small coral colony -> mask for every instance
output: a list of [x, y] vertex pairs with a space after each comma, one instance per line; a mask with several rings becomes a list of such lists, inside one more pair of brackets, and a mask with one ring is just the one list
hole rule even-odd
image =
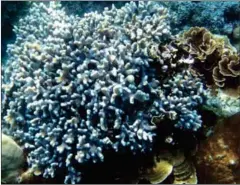
[[[170, 15], [167, 9], [158, 3], [150, 2], [133, 2], [127, 3], [120, 9], [113, 7], [100, 13], [95, 12], [87, 13], [82, 17], [66, 14], [60, 3], [54, 2], [44, 3], [32, 3], [29, 13], [15, 25], [16, 42], [8, 45], [8, 62], [2, 71], [2, 128], [6, 141], [3, 145], [9, 144], [15, 153], [15, 158], [21, 158], [24, 152], [25, 159], [28, 170], [20, 173], [19, 164], [9, 165], [15, 161], [9, 162], [4, 166], [8, 173], [5, 182], [24, 182], [24, 179], [36, 176], [43, 178], [53, 178], [61, 171], [64, 175], [63, 183], [80, 183], [85, 176], [84, 165], [103, 163], [107, 152], [120, 153], [130, 152], [134, 157], [141, 154], [153, 154], [154, 164], [148, 168], [140, 167], [138, 181], [144, 178], [152, 183], [159, 183], [165, 180], [170, 174], [174, 174], [174, 183], [197, 183], [196, 170], [193, 163], [185, 155], [181, 148], [174, 148], [174, 144], [178, 142], [170, 134], [162, 140], [173, 147], [154, 155], [156, 146], [161, 150], [161, 142], [158, 138], [164, 135], [164, 129], [159, 129], [164, 122], [176, 132], [196, 134], [205, 127], [204, 117], [201, 111], [213, 112], [220, 117], [229, 117], [239, 112], [240, 76], [240, 57], [235, 48], [231, 45], [226, 37], [215, 35], [203, 27], [193, 27], [176, 35], [172, 35], [169, 20]], [[14, 175], [10, 175], [12, 169], [15, 169]], [[7, 151], [5, 155], [11, 154]]]

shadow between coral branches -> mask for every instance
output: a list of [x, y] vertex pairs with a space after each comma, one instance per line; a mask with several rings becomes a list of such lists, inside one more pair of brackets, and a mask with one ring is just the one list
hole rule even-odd
[[[215, 114], [209, 111], [204, 110], [200, 110], [200, 114], [202, 115], [203, 123], [203, 127], [196, 132], [186, 130], [182, 130], [174, 127], [174, 123], [169, 120], [162, 120], [158, 123], [156, 123], [157, 127], [157, 135], [153, 144], [153, 148], [152, 152], [142, 153], [133, 154], [130, 150], [123, 150], [119, 152], [115, 152], [112, 150], [105, 151], [105, 155], [104, 162], [94, 163], [88, 163], [81, 165], [76, 164], [76, 169], [82, 172], [82, 178], [81, 183], [89, 184], [98, 183], [96, 184], [106, 183], [108, 184], [113, 183], [117, 184], [130, 183], [136, 183], [140, 184], [145, 183], [151, 183], [144, 179], [139, 178], [139, 169], [148, 167], [153, 165], [154, 160], [154, 156], [158, 155], [165, 151], [174, 153], [178, 150], [183, 150], [186, 156], [193, 156], [197, 149], [199, 142], [206, 139], [206, 130], [210, 128], [215, 125], [217, 119]], [[66, 173], [65, 169], [57, 169], [55, 178], [44, 179], [40, 176], [32, 178], [32, 179], [25, 183], [47, 183], [51, 184], [62, 183], [64, 182], [64, 174]], [[171, 174], [163, 183], [173, 183], [173, 177]], [[166, 142], [166, 138], [172, 137], [172, 143]]]

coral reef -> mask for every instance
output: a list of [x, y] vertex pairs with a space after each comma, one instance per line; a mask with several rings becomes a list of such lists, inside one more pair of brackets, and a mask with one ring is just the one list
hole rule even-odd
[[160, 161], [155, 161], [155, 163], [153, 167], [146, 170], [146, 171], [142, 178], [144, 178], [148, 180], [153, 184], [158, 184], [162, 182], [172, 173], [173, 167], [173, 166], [169, 161], [160, 159]]
[[[180, 74], [178, 73], [171, 79], [167, 79], [163, 81], [163, 86], [159, 91], [160, 100], [158, 103], [162, 110], [163, 109], [160, 116], [164, 117], [175, 122], [175, 126], [184, 129], [188, 129], [196, 131], [197, 129], [201, 127], [202, 122], [201, 117], [196, 110], [198, 106], [205, 103], [208, 94], [205, 90], [203, 84], [199, 78], [194, 78], [189, 71], [184, 70]], [[151, 122], [154, 122], [154, 116]]]
[[[207, 28], [214, 33], [218, 34], [222, 34], [230, 36], [236, 26], [240, 24], [238, 17], [240, 10], [239, 2], [159, 2], [157, 3], [162, 4], [169, 9], [172, 16], [170, 18], [172, 30], [174, 34], [187, 29], [194, 26], [202, 26]], [[5, 55], [6, 44], [15, 39], [12, 30], [13, 25], [16, 19], [12, 17], [15, 16], [17, 19], [28, 11], [31, 3], [27, 2], [23, 3], [15, 2], [2, 2], [2, 32], [3, 36], [2, 43], [2, 56]], [[85, 2], [72, 2], [62, 1], [61, 4], [66, 10], [67, 14], [76, 14], [82, 16], [87, 12], [91, 12], [95, 11], [100, 12], [104, 10], [104, 7], [108, 7], [110, 8], [112, 4], [119, 8], [128, 2], [107, 1], [105, 2], [101, 1], [91, 2], [83, 1]], [[234, 41], [234, 37], [232, 40]]]
[[148, 180], [152, 183], [154, 184], [161, 183], [171, 174], [173, 174], [174, 178], [173, 184], [197, 184], [197, 181], [196, 170], [191, 160], [186, 157], [185, 156], [183, 151], [179, 151], [171, 152], [167, 151], [163, 152], [159, 155], [155, 156], [154, 162], [154, 166], [142, 170], [142, 178], [144, 178]]
[[240, 118], [240, 113], [238, 113], [221, 121], [215, 126], [213, 134], [204, 141], [200, 143], [199, 148], [196, 155], [197, 156], [196, 161], [196, 167], [198, 174], [198, 178], [202, 180], [199, 183], [233, 184], [240, 183], [239, 173], [240, 171], [240, 161], [239, 163], [240, 157], [239, 149], [240, 143], [240, 134], [239, 136], [240, 126], [239, 122]]
[[[190, 63], [191, 65], [194, 61], [190, 54], [188, 53], [181, 48], [174, 44], [176, 43], [172, 42], [168, 43], [170, 44], [164, 44], [166, 45], [161, 44], [157, 45], [153, 45], [149, 48], [148, 49], [149, 56], [151, 57], [151, 60], [154, 60], [155, 67], [158, 71], [159, 74], [166, 72], [170, 75], [171, 75], [177, 72], [181, 72], [184, 69], [188, 68]], [[166, 77], [164, 76], [163, 76], [161, 77]]]
[[29, 8], [31, 4], [31, 1], [27, 2], [28, 1], [23, 2], [19, 2], [3, 1], [1, 5], [2, 14], [1, 15], [1, 60], [2, 64], [5, 64], [7, 61], [7, 54], [6, 52], [7, 48], [7, 44], [12, 43], [15, 41], [15, 35], [13, 31], [13, 27], [16, 23], [18, 19], [19, 19], [27, 13]]
[[[78, 169], [80, 164], [91, 162], [95, 163], [104, 160], [104, 151], [110, 149], [117, 152], [125, 149], [130, 150], [134, 153], [150, 151], [155, 134], [155, 126], [153, 118], [159, 116], [169, 119], [178, 128], [187, 129], [195, 131], [201, 127], [201, 119], [196, 110], [199, 105], [205, 102], [206, 94], [203, 84], [199, 78], [195, 77], [185, 70], [175, 72], [168, 76], [169, 69], [149, 54], [149, 49], [166, 41], [171, 37], [167, 10], [155, 2], [132, 2], [117, 10], [113, 5], [111, 10], [106, 8], [102, 14], [94, 13], [85, 14], [83, 18], [66, 14], [58, 2], [44, 3], [33, 3], [28, 15], [19, 21], [18, 25], [14, 27], [17, 37], [15, 43], [8, 46], [9, 59], [8, 64], [4, 69], [3, 81], [4, 99], [2, 112], [4, 132], [9, 133], [23, 144], [28, 154], [29, 171], [46, 178], [55, 176], [57, 168], [66, 168], [65, 183], [75, 183], [80, 181], [81, 173]], [[162, 73], [155, 67], [160, 66]], [[188, 60], [179, 62], [188, 64]]]
[[22, 148], [10, 137], [4, 134], [2, 134], [1, 145], [2, 149], [1, 156], [1, 183], [17, 183], [20, 175], [20, 172], [24, 162], [24, 157]]
[[[175, 121], [175, 126], [180, 128], [196, 130], [201, 126], [201, 118], [196, 111], [191, 109], [201, 104], [204, 104], [209, 94], [205, 89], [200, 79], [192, 75], [187, 69], [194, 61], [193, 57], [186, 52], [181, 48], [175, 45], [173, 41], [169, 44], [165, 45], [152, 45], [148, 51], [150, 59], [154, 61], [154, 67], [159, 75], [159, 78], [162, 84], [158, 85], [162, 87], [158, 90], [160, 101], [158, 103], [164, 110], [161, 115], [152, 118], [152, 123], [158, 123], [153, 120], [160, 118], [161, 119], [167, 118], [172, 121]], [[168, 76], [173, 76], [173, 78], [169, 79]]]
[[207, 29], [199, 27], [194, 27], [189, 30], [183, 33], [183, 34], [176, 42], [177, 45], [189, 53], [193, 57], [194, 61], [191, 66], [194, 72], [199, 76], [203, 76], [206, 82], [210, 86], [215, 87], [227, 90], [230, 89], [234, 89], [239, 96], [240, 89], [240, 80], [239, 82], [240, 74], [240, 58], [234, 49], [223, 37], [216, 36], [211, 34]]
[[73, 15], [84, 16], [85, 13], [96, 12], [100, 13], [101, 12], [103, 11], [105, 7], [111, 8], [114, 3], [115, 8], [120, 8], [125, 5], [128, 1], [74, 1], [76, 2], [70, 1], [61, 1], [61, 5], [63, 6], [65, 10], [68, 15], [73, 14]]
[[240, 53], [240, 24], [239, 24], [233, 29], [232, 36], [232, 41], [233, 39], [232, 43], [235, 48], [236, 48], [238, 53]]
[[171, 14], [171, 25], [173, 33], [178, 33], [184, 30], [188, 30], [191, 27], [198, 26], [205, 27], [215, 34], [228, 35], [228, 36], [232, 33], [234, 26], [240, 24], [239, 18], [240, 10], [240, 2], [200, 2], [196, 1], [180, 2], [171, 1], [169, 2], [160, 2], [168, 7]]
[[221, 117], [229, 117], [239, 112], [240, 112], [240, 99], [237, 97], [231, 96], [225, 93], [220, 90], [218, 90], [217, 94], [211, 95], [209, 95], [208, 100], [207, 99], [205, 106], [204, 104], [204, 108], [213, 112], [218, 116]]
[[[15, 41], [16, 37], [15, 33], [13, 31], [13, 27], [16, 23], [18, 19], [25, 16], [27, 14], [32, 2], [30, 1], [21, 2], [13, 1], [3, 1], [2, 4], [2, 14], [1, 21], [2, 39], [1, 52], [2, 60], [2, 64], [5, 64], [7, 61], [7, 44], [13, 43]], [[128, 2], [105, 1], [73, 1], [75, 2], [67, 1], [61, 1], [62, 6], [65, 8], [67, 14], [73, 14], [77, 15], [82, 16], [87, 12], [91, 12], [95, 11], [99, 12], [103, 11], [105, 7], [109, 7], [110, 8], [113, 4], [117, 7], [119, 8]]]

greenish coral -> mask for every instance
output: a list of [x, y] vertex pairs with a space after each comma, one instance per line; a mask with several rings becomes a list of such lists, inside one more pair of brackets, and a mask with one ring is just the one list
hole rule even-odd
[[204, 108], [213, 112], [217, 115], [221, 117], [228, 117], [240, 112], [240, 99], [236, 97], [230, 96], [224, 93], [223, 91], [219, 90], [217, 94], [218, 95], [210, 95]]
[[23, 151], [19, 145], [10, 137], [4, 134], [2, 134], [2, 140], [1, 142], [2, 146], [1, 165], [1, 175], [2, 173], [1, 179], [1, 183], [17, 183], [20, 172], [20, 170], [23, 164], [24, 160]]

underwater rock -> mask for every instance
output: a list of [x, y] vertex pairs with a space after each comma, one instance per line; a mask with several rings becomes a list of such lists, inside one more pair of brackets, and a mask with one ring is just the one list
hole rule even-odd
[[216, 126], [213, 131], [213, 134], [204, 141], [200, 143], [199, 148], [196, 154], [196, 167], [198, 174], [198, 178], [200, 183], [206, 183], [227, 184], [231, 184], [240, 183], [240, 149], [239, 151], [240, 143], [240, 112], [234, 115], [221, 121]]
[[10, 137], [2, 133], [2, 146], [1, 165], [1, 175], [2, 173], [1, 183], [17, 183], [19, 179], [18, 179], [20, 174], [21, 168], [24, 162], [24, 158], [23, 151], [19, 145]]

